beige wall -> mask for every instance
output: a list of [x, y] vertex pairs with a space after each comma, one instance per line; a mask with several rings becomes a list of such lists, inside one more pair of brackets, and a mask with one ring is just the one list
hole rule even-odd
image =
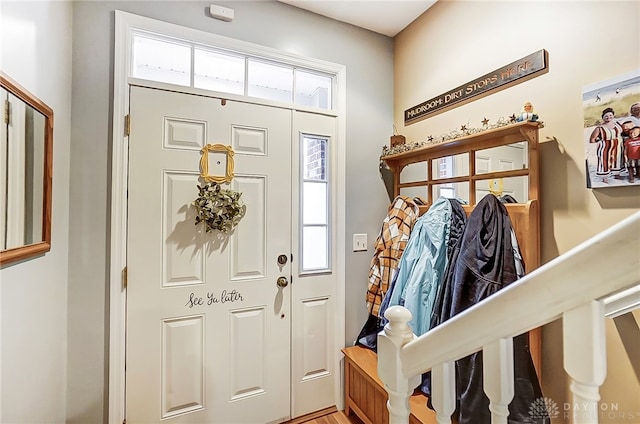
[[[640, 65], [640, 50], [637, 43], [640, 11], [640, 2], [526, 2], [440, 1], [394, 39], [394, 121], [399, 133], [405, 135], [408, 141], [426, 141], [428, 136], [446, 134], [464, 125], [479, 128], [484, 117], [495, 123], [498, 118], [517, 113], [525, 101], [532, 101], [545, 126], [541, 131], [541, 239], [542, 261], [546, 262], [640, 209], [640, 186], [595, 190], [585, 189], [582, 101], [582, 87], [637, 69]], [[436, 116], [405, 127], [403, 117], [404, 110], [499, 68], [542, 48], [549, 52], [549, 73]], [[607, 326], [610, 374], [601, 390], [604, 403], [618, 403], [619, 412], [636, 413], [635, 421], [625, 421], [618, 415], [619, 422], [640, 422], [640, 383], [632, 371], [617, 328], [610, 321]], [[543, 332], [543, 386], [546, 396], [560, 404], [566, 401], [569, 391], [562, 365], [561, 326], [557, 322], [546, 326]], [[599, 422], [614, 422], [606, 415]]]

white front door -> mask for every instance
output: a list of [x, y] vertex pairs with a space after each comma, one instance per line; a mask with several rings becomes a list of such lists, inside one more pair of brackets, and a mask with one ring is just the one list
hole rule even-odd
[[[331, 328], [334, 284], [328, 293], [318, 291], [319, 284], [277, 286], [279, 276], [291, 280], [292, 226], [292, 129], [294, 112], [284, 109], [132, 86], [130, 96], [131, 131], [129, 141], [126, 381], [126, 417], [128, 423], [155, 423], [165, 419], [183, 423], [276, 423], [310, 411], [293, 407], [306, 404], [295, 394], [318, 396], [308, 407], [319, 408], [334, 405], [333, 385], [325, 383], [334, 379], [332, 349]], [[208, 144], [221, 144], [234, 148], [234, 178], [226, 187], [241, 192], [248, 211], [231, 235], [214, 232], [206, 233], [202, 224], [195, 226], [195, 212], [191, 203], [197, 196], [201, 149]], [[294, 326], [295, 333], [306, 328], [315, 331], [294, 341], [293, 355], [300, 356], [292, 360], [292, 309], [301, 311], [301, 326]], [[226, 174], [225, 159], [210, 153], [209, 175]], [[296, 299], [304, 307], [292, 307], [292, 290], [297, 289]], [[303, 391], [296, 389], [296, 381], [309, 382]], [[292, 364], [304, 364], [292, 370]], [[281, 254], [286, 262], [278, 263]]]
[[[267, 423], [289, 417], [290, 357], [290, 287], [279, 288], [275, 282], [280, 276], [290, 277], [290, 261], [283, 265], [277, 264], [278, 255], [291, 255], [291, 111], [228, 101], [224, 107], [218, 99], [132, 87], [129, 183], [127, 350], [127, 421], [131, 423], [150, 423], [174, 417], [176, 422], [209, 423]], [[226, 236], [218, 232], [206, 233], [201, 225], [196, 226], [192, 202], [197, 196], [201, 150], [207, 144], [231, 145], [234, 149], [235, 175], [229, 188], [241, 192], [248, 211], [232, 235]], [[225, 165], [216, 161], [209, 166], [209, 174], [226, 174]]]

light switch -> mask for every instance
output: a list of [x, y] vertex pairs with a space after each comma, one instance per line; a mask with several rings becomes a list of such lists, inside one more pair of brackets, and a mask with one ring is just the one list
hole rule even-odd
[[353, 237], [353, 250], [354, 252], [359, 251], [366, 251], [367, 249], [367, 234], [354, 234]]

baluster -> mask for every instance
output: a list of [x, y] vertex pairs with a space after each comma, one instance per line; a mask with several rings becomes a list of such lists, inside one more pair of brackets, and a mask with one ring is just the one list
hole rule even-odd
[[501, 338], [484, 346], [483, 351], [483, 378], [484, 390], [490, 401], [489, 409], [491, 410], [492, 424], [507, 424], [509, 412], [508, 407], [514, 396], [514, 383], [513, 338]]
[[395, 305], [387, 309], [384, 316], [390, 321], [378, 335], [377, 349], [378, 353], [378, 374], [384, 384], [389, 396], [387, 404], [389, 412], [389, 424], [408, 424], [410, 412], [408, 400], [414, 389], [420, 383], [419, 375], [409, 379], [403, 375], [400, 357], [400, 350], [402, 346], [413, 339], [414, 335], [408, 324], [412, 317], [411, 313], [403, 307]]
[[445, 362], [434, 367], [431, 372], [431, 401], [436, 413], [436, 419], [438, 424], [451, 424], [451, 416], [455, 409], [456, 404], [455, 381], [455, 362]]
[[570, 410], [574, 423], [598, 424], [598, 416], [599, 386], [603, 384], [606, 376], [606, 356], [604, 307], [602, 302], [590, 301], [584, 305], [563, 314], [564, 367], [571, 378], [572, 405]]

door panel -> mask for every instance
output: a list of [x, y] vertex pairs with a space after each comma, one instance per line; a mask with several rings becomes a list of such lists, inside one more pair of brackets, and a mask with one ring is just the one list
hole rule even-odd
[[301, 381], [307, 381], [314, 378], [324, 377], [330, 374], [332, 367], [330, 361], [331, 356], [330, 351], [332, 344], [330, 340], [331, 331], [329, 327], [331, 321], [329, 308], [331, 300], [327, 297], [316, 299], [301, 300], [301, 306], [302, 315], [298, 318], [302, 321], [303, 337], [301, 341], [302, 349], [302, 373]]
[[233, 145], [234, 151], [238, 153], [258, 155], [263, 156], [267, 154], [267, 134], [264, 128], [251, 128], [236, 126], [232, 126], [233, 136]]
[[169, 418], [173, 416], [199, 410], [204, 408], [204, 370], [205, 366], [204, 355], [204, 316], [194, 316], [163, 320], [162, 331], [162, 418]]
[[204, 284], [204, 272], [205, 268], [204, 255], [199, 243], [192, 243], [192, 238], [199, 236], [193, 232], [178, 230], [183, 223], [184, 217], [173, 212], [179, 210], [193, 200], [193, 188], [198, 182], [198, 173], [188, 173], [163, 172], [163, 213], [162, 217], [164, 224], [161, 239], [165, 241], [163, 245], [162, 255], [163, 271], [162, 284], [164, 288], [200, 284]]
[[266, 241], [265, 237], [266, 231], [266, 194], [267, 179], [263, 176], [248, 176], [236, 175], [231, 184], [232, 189], [243, 193], [243, 201], [251, 203], [253, 207], [247, 210], [242, 221], [242, 227], [238, 226], [231, 240], [233, 253], [232, 257], [230, 278], [235, 281], [247, 279], [264, 278], [266, 274]]
[[[266, 392], [267, 368], [265, 360], [268, 356], [266, 334], [266, 312], [264, 306], [245, 310], [231, 311], [230, 340], [231, 353], [229, 366], [231, 381], [230, 400], [236, 400]], [[253, 348], [247, 349], [247, 345]]]
[[[127, 423], [148, 423], [166, 419], [178, 423], [267, 423], [290, 418], [290, 364], [291, 286], [280, 288], [276, 285], [277, 277], [291, 275], [290, 264], [278, 266], [277, 255], [291, 253], [291, 111], [228, 101], [224, 105], [217, 99], [132, 86], [130, 100], [131, 127], [129, 161], [127, 331]], [[195, 226], [195, 212], [191, 202], [196, 198], [199, 173], [200, 149], [209, 143], [234, 146], [235, 176], [229, 187], [243, 193], [242, 198], [247, 206], [246, 215], [232, 234], [206, 233], [201, 225]], [[225, 173], [214, 167], [210, 165], [210, 173]]]

